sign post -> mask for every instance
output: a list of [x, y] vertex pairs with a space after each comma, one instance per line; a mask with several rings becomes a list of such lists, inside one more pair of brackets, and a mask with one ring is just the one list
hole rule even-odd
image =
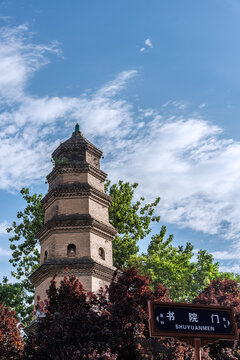
[[233, 311], [233, 307], [229, 307], [210, 305], [180, 304], [181, 303], [165, 303], [154, 301], [149, 301], [148, 305], [149, 311], [149, 322], [150, 336], [159, 338], [170, 337], [176, 338], [193, 346], [195, 359], [200, 360], [201, 358], [201, 346], [205, 345], [212, 342], [220, 340], [238, 340], [238, 333]]
[[194, 338], [194, 354], [195, 360], [201, 360], [201, 339], [197, 338]]

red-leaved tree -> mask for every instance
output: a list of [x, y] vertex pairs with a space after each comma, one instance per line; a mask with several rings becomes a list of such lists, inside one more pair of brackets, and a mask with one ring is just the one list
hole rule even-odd
[[[108, 290], [109, 301], [107, 309], [110, 314], [111, 332], [114, 334], [112, 347], [113, 345], [118, 355], [118, 359], [121, 360], [127, 359], [150, 358], [152, 351], [151, 343], [147, 340], [149, 339], [148, 324], [148, 300], [170, 301], [167, 288], [159, 285], [156, 290], [152, 293], [149, 280], [146, 276], [141, 276], [136, 269], [133, 267], [127, 270], [124, 270], [120, 277], [117, 278], [118, 275], [116, 271]], [[164, 352], [164, 348], [160, 346], [159, 350]]]
[[18, 326], [18, 322], [15, 316], [15, 311], [9, 308], [4, 306], [4, 304], [0, 304], [0, 359], [12, 360], [16, 360], [20, 358], [22, 354], [23, 346], [22, 338], [20, 332], [20, 326]]
[[48, 296], [48, 301], [44, 303], [39, 301], [37, 309], [41, 314], [45, 313], [45, 317], [39, 318], [37, 322], [37, 328], [35, 336], [30, 337], [25, 348], [24, 359], [28, 359], [41, 360], [46, 359], [53, 360], [68, 360], [87, 359], [114, 360], [117, 358], [106, 345], [106, 327], [101, 328], [103, 320], [101, 314], [98, 310], [98, 306], [93, 307], [91, 303], [92, 299], [90, 294], [90, 300], [84, 290], [82, 285], [76, 277], [66, 275], [61, 283], [59, 288], [56, 288], [56, 283], [54, 277], [47, 292]]
[[[237, 282], [229, 279], [223, 280], [218, 279], [211, 281], [210, 285], [195, 299], [194, 303], [199, 304], [208, 304], [224, 306], [232, 306], [234, 309], [235, 317], [239, 330], [240, 328], [240, 290], [239, 286]], [[240, 346], [239, 341], [231, 342], [233, 341], [220, 341], [210, 346], [210, 358], [213, 359], [236, 360], [240, 360]]]
[[[149, 299], [158, 299], [162, 301], [170, 301], [166, 289], [160, 286], [153, 293], [147, 277], [139, 275], [135, 267], [128, 270], [124, 270], [122, 274], [115, 273], [113, 280], [108, 288], [102, 289], [97, 293], [86, 294], [79, 280], [73, 276], [66, 275], [57, 289], [55, 279], [52, 280], [48, 293], [48, 303], [39, 302], [38, 312], [45, 311], [45, 317], [38, 320], [36, 335], [30, 338], [25, 348], [24, 359], [43, 360], [47, 353], [47, 359], [62, 360], [93, 359], [108, 360], [131, 360], [143, 358], [150, 358], [152, 351], [150, 344], [144, 344], [144, 340], [149, 340], [148, 329], [148, 316], [147, 303]], [[163, 351], [166, 349], [160, 346]]]
[[[98, 293], [92, 293], [86, 294], [79, 280], [73, 276], [66, 275], [58, 289], [54, 278], [48, 291], [48, 299], [47, 303], [39, 302], [39, 311], [45, 312], [45, 317], [38, 320], [36, 335], [29, 340], [25, 348], [24, 359], [73, 360], [91, 359], [106, 360], [134, 360], [143, 359], [166, 360], [193, 360], [193, 348], [173, 339], [158, 340], [149, 338], [148, 323], [148, 300], [155, 300], [169, 302], [168, 290], [159, 284], [155, 291], [151, 290], [148, 278], [140, 275], [134, 267], [120, 273], [116, 271], [110, 286], [105, 289], [100, 289]], [[237, 284], [230, 280], [222, 281], [218, 280], [212, 282], [210, 286], [196, 299], [195, 303], [227, 305], [234, 305], [236, 316], [239, 322], [239, 290]], [[221, 342], [204, 349], [202, 353], [202, 360], [219, 359], [233, 360], [240, 359], [238, 344], [233, 345], [232, 342]], [[209, 349], [211, 353], [209, 358]]]

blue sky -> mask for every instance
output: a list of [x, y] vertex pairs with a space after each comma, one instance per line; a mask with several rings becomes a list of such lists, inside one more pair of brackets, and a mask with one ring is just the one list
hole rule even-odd
[[[167, 225], [168, 232], [175, 235], [175, 244], [193, 243], [196, 249], [208, 249], [220, 263], [223, 270], [240, 272], [240, 221], [240, 127], [239, 123], [240, 107], [240, 47], [239, 43], [240, 25], [240, 3], [236, 0], [204, 0], [200, 2], [189, 0], [158, 1], [128, 0], [115, 1], [109, 0], [46, 1], [7, 0], [0, 3], [0, 229], [0, 277], [10, 274], [11, 268], [8, 262], [10, 255], [6, 226], [15, 219], [17, 210], [24, 205], [18, 193], [22, 186], [30, 186], [33, 192], [46, 192], [45, 177], [51, 169], [50, 154], [60, 142], [70, 136], [76, 122], [79, 122], [84, 135], [104, 151], [105, 158], [102, 162], [102, 166], [112, 180], [139, 181], [138, 193], [150, 201], [157, 196], [162, 197], [158, 211], [161, 216], [161, 223]], [[141, 243], [141, 250], [147, 249], [147, 241]]]

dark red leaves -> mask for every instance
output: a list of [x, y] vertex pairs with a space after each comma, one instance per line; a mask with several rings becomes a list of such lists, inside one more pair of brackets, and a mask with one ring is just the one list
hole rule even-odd
[[[153, 293], [151, 289], [148, 278], [139, 274], [135, 267], [121, 272], [116, 272], [113, 280], [108, 288], [101, 288], [98, 293], [90, 293], [86, 294], [79, 280], [66, 274], [58, 289], [54, 278], [52, 281], [48, 293], [48, 303], [39, 303], [38, 311], [46, 313], [46, 316], [38, 321], [37, 332], [35, 339], [30, 339], [26, 347], [24, 359], [73, 360], [89, 359], [108, 360], [134, 360], [141, 359], [168, 360], [172, 359], [181, 360], [192, 360], [193, 352], [191, 347], [172, 339], [158, 340], [149, 338], [148, 327], [148, 315], [147, 304], [149, 299], [156, 299], [169, 302], [168, 290], [159, 284]], [[195, 303], [229, 305], [234, 306], [237, 319], [239, 319], [240, 307], [240, 293], [238, 284], [231, 280], [215, 280], [196, 298]], [[234, 344], [230, 342], [221, 342], [204, 349], [201, 360], [220, 359], [232, 360], [240, 358], [238, 343]]]
[[23, 345], [22, 338], [20, 334], [20, 330], [21, 326], [18, 326], [18, 321], [15, 317], [15, 312], [6, 307], [2, 304], [0, 304], [0, 359], [16, 360], [20, 358], [23, 349]]

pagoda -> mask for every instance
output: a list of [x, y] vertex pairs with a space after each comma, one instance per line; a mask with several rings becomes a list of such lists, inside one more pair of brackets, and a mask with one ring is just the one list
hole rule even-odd
[[71, 137], [59, 145], [52, 155], [54, 167], [47, 177], [49, 188], [47, 195], [43, 198], [42, 202], [45, 212], [44, 225], [37, 234], [40, 244], [40, 264], [38, 268], [29, 278], [35, 289], [35, 304], [39, 295], [42, 300], [47, 297], [46, 291], [49, 287], [51, 279], [56, 275], [57, 286], [65, 275], [65, 269], [69, 268], [69, 274], [75, 275], [83, 285], [86, 291], [97, 291], [100, 287], [110, 283], [114, 271], [112, 251], [112, 241], [116, 235], [116, 231], [109, 222], [108, 209], [112, 198], [104, 192], [104, 183], [107, 175], [100, 168], [100, 160], [103, 153], [82, 135], [78, 123]]

